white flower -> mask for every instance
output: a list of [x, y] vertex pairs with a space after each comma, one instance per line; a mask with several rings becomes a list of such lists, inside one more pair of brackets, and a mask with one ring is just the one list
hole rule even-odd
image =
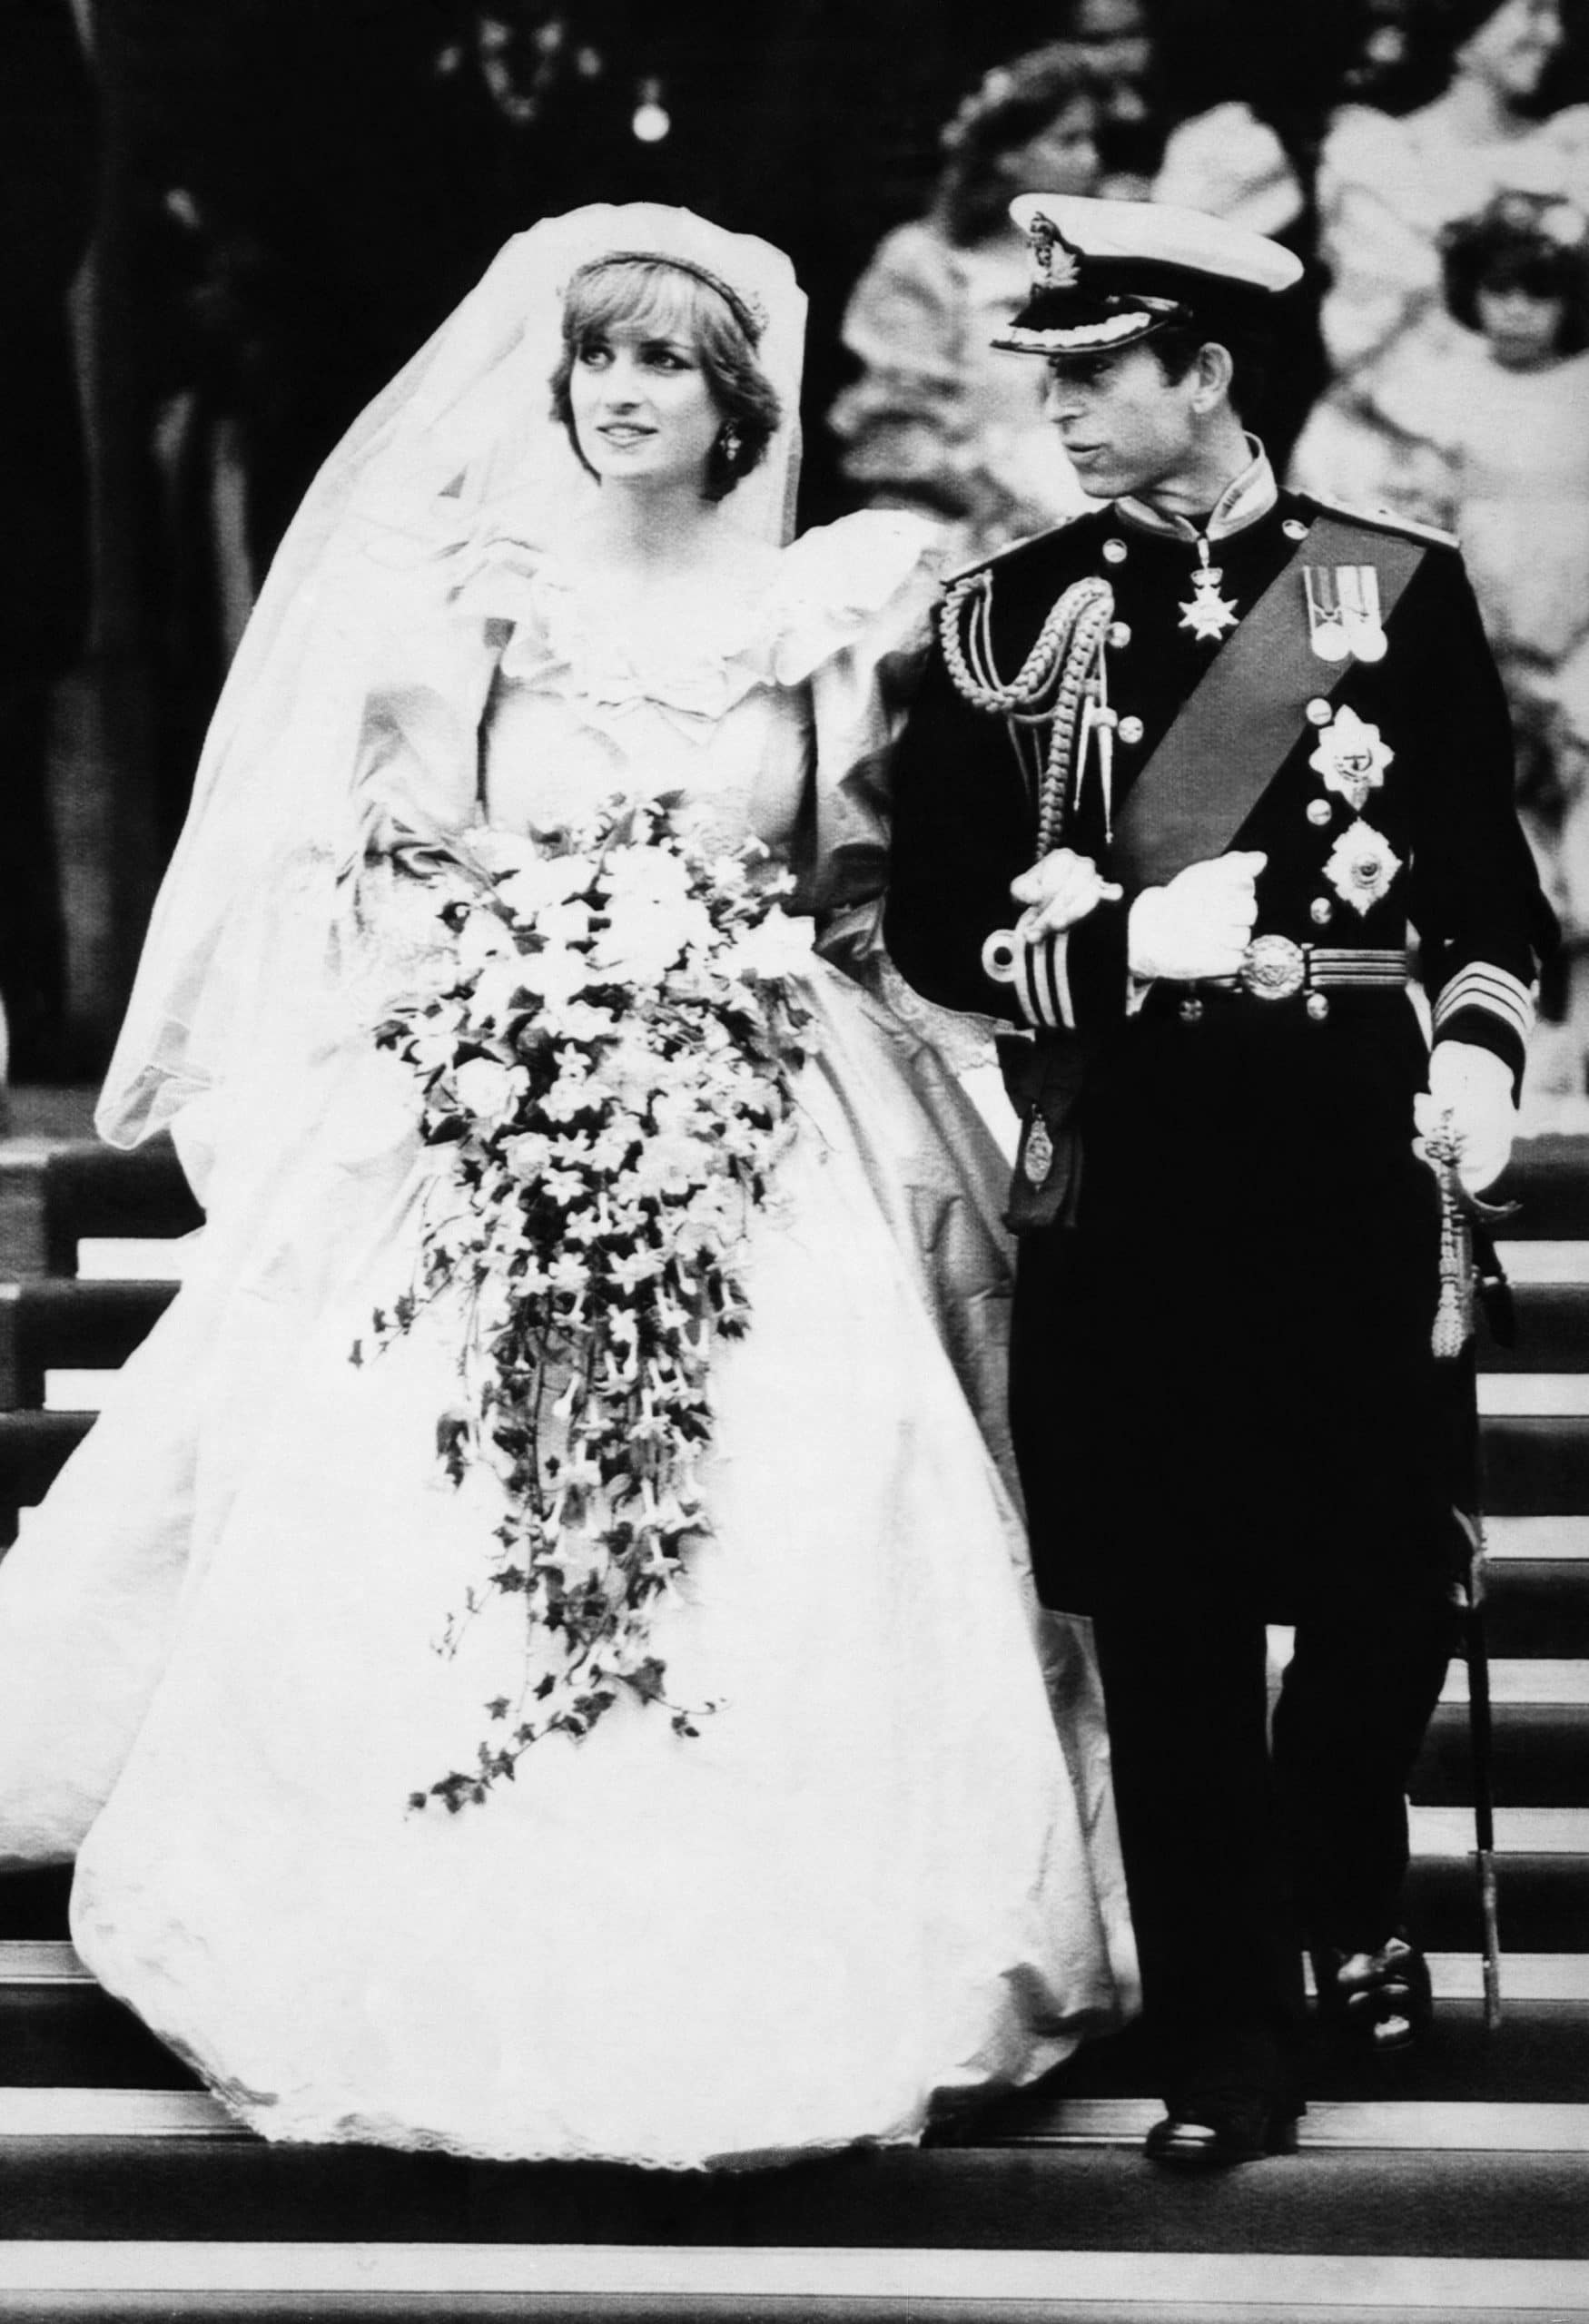
[[541, 996], [549, 1006], [558, 1009], [579, 994], [594, 980], [590, 963], [585, 956], [553, 946], [518, 957], [518, 980], [527, 990]]
[[756, 924], [741, 933], [722, 960], [725, 974], [765, 981], [779, 981], [810, 969], [814, 930], [813, 921], [774, 910]]
[[550, 1141], [541, 1132], [523, 1132], [504, 1139], [499, 1149], [504, 1165], [515, 1179], [521, 1183], [533, 1182], [546, 1167], [551, 1154]]
[[604, 882], [615, 904], [631, 901], [660, 905], [682, 902], [688, 896], [690, 884], [688, 870], [682, 859], [668, 848], [637, 845], [613, 851], [604, 870]]
[[597, 865], [589, 856], [574, 854], [538, 855], [498, 883], [498, 894], [513, 913], [527, 925], [533, 925], [540, 911], [587, 892], [596, 878]]
[[[597, 935], [590, 956], [591, 968], [619, 982], [646, 986], [656, 985], [683, 953], [694, 947], [710, 945], [714, 933], [706, 908], [686, 895], [667, 902], [625, 899], [607, 929]], [[599, 980], [593, 973], [588, 981]]]
[[489, 960], [475, 977], [472, 993], [468, 1007], [468, 1021], [472, 1025], [490, 1029], [499, 1029], [520, 1004], [525, 989], [520, 956], [514, 950], [506, 957]]
[[579, 895], [545, 905], [537, 915], [536, 931], [546, 944], [565, 947], [583, 945], [589, 938], [593, 915], [591, 906]]
[[487, 1125], [501, 1123], [511, 1118], [528, 1088], [528, 1076], [522, 1067], [504, 1065], [491, 1059], [476, 1058], [456, 1068], [450, 1078], [452, 1092], [462, 1110]]
[[515, 958], [518, 950], [511, 931], [498, 914], [480, 905], [468, 913], [455, 939], [456, 956], [459, 972], [468, 977], [474, 977], [491, 961]]
[[1362, 915], [1387, 894], [1402, 863], [1383, 836], [1359, 819], [1339, 836], [1324, 869], [1337, 894]]

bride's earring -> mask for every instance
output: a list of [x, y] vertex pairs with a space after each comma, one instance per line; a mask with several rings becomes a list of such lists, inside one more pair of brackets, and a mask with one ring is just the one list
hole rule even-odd
[[731, 465], [737, 460], [741, 448], [741, 438], [737, 428], [732, 423], [726, 423], [721, 431], [718, 441], [724, 458]]

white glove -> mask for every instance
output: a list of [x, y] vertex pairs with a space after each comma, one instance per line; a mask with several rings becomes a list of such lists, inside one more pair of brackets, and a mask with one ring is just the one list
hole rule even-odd
[[1511, 1069], [1500, 1057], [1479, 1045], [1455, 1040], [1437, 1041], [1430, 1059], [1428, 1091], [1415, 1098], [1415, 1119], [1420, 1137], [1414, 1148], [1423, 1154], [1422, 1139], [1443, 1130], [1447, 1118], [1457, 1149], [1456, 1173], [1465, 1187], [1475, 1195], [1491, 1185], [1505, 1168], [1518, 1125]]
[[1165, 886], [1145, 889], [1131, 906], [1128, 925], [1128, 961], [1132, 976], [1144, 980], [1162, 978], [1179, 982], [1233, 975], [1239, 970], [1257, 918], [1256, 881], [1268, 861], [1262, 852], [1231, 852], [1186, 868]]
[[1093, 860], [1064, 848], [1051, 851], [1011, 884], [1013, 900], [1026, 907], [1015, 927], [1014, 935], [1021, 941], [1031, 945], [1046, 936], [1060, 934], [1089, 915], [1101, 901], [1120, 899], [1122, 891], [1119, 885], [1102, 879]]

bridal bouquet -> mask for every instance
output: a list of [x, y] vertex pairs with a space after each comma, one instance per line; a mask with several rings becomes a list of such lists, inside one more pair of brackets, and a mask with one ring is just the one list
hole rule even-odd
[[708, 1530], [696, 1472], [711, 1434], [710, 1354], [714, 1338], [745, 1332], [744, 1237], [789, 1127], [805, 1019], [789, 981], [804, 944], [777, 901], [789, 884], [752, 842], [726, 852], [690, 834], [670, 800], [614, 803], [587, 828], [543, 842], [482, 830], [426, 865], [448, 946], [429, 987], [396, 1005], [375, 1036], [408, 1063], [422, 1086], [421, 1137], [451, 1149], [447, 1200], [429, 1208], [416, 1284], [371, 1325], [375, 1349], [403, 1334], [439, 1294], [460, 1294], [465, 1320], [459, 1401], [438, 1420], [438, 1455], [454, 1483], [483, 1467], [504, 1490], [481, 1585], [449, 1620], [443, 1652], [495, 1592], [522, 1600], [524, 1660], [508, 1690], [489, 1702], [476, 1763], [411, 1794], [411, 1805], [479, 1803], [540, 1737], [586, 1734], [625, 1691], [667, 1709], [677, 1733], [694, 1735], [696, 1711], [673, 1703], [649, 1636], [652, 1610], [680, 1577], [691, 1543]]

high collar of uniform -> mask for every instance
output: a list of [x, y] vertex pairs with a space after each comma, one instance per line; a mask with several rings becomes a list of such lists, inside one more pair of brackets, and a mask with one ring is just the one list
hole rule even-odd
[[1279, 490], [1270, 462], [1259, 439], [1248, 433], [1246, 439], [1253, 456], [1248, 465], [1228, 486], [1202, 527], [1182, 515], [1166, 512], [1138, 497], [1124, 497], [1115, 504], [1115, 513], [1122, 522], [1161, 537], [1212, 541], [1243, 530], [1269, 513], [1277, 504]]

